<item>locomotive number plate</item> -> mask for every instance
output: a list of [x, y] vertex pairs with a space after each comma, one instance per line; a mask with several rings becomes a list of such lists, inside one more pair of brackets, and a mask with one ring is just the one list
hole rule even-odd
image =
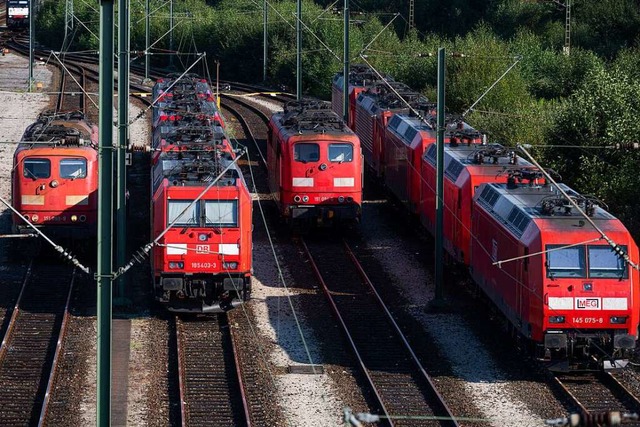
[[572, 319], [572, 323], [577, 324], [603, 324], [605, 320], [601, 317], [573, 317]]
[[207, 269], [216, 268], [216, 263], [204, 262], [192, 262], [191, 264], [191, 268], [196, 269]]

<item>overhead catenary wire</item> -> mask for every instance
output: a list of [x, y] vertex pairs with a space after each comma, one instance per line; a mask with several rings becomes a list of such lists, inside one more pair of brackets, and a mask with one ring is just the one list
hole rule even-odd
[[48, 243], [60, 254], [68, 261], [86, 273], [90, 275], [91, 270], [87, 267], [82, 264], [72, 253], [56, 243], [34, 225], [8, 202], [4, 198], [0, 197], [0, 202], [9, 208], [13, 213], [17, 215], [30, 227], [41, 237]]

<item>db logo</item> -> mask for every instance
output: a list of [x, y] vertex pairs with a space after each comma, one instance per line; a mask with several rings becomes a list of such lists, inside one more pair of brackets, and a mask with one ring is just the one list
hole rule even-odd
[[196, 245], [196, 253], [203, 254], [209, 253], [210, 251], [210, 246], [208, 245]]
[[575, 298], [575, 308], [585, 310], [600, 310], [601, 308], [600, 302], [600, 298]]

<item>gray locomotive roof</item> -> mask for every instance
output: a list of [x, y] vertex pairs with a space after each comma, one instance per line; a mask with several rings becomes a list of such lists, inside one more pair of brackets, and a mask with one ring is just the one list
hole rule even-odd
[[305, 100], [289, 102], [284, 106], [284, 111], [273, 115], [272, 119], [284, 133], [290, 136], [295, 135], [315, 135], [319, 134], [344, 135], [352, 135], [353, 132], [335, 112], [331, 110], [331, 104], [323, 101], [309, 100]]
[[[545, 219], [565, 223], [570, 220], [580, 219], [584, 216], [569, 204], [565, 198], [564, 204], [558, 204], [552, 211], [543, 209], [544, 203], [564, 198], [555, 185], [536, 186], [526, 185], [519, 185], [514, 188], [508, 188], [506, 184], [491, 183], [481, 185], [476, 193], [474, 199], [496, 218], [500, 219], [514, 234], [520, 237], [535, 219]], [[592, 220], [612, 220], [616, 218], [601, 207], [595, 206], [591, 216]], [[564, 184], [557, 185], [564, 190], [570, 197], [580, 200], [581, 195]]]
[[[445, 154], [444, 163], [445, 175], [454, 182], [456, 181], [464, 169], [470, 166], [481, 167], [489, 173], [499, 174], [503, 170], [505, 174], [509, 170], [524, 169], [533, 169], [535, 166], [526, 160], [516, 156], [511, 157], [509, 149], [499, 144], [491, 143], [489, 144], [473, 144], [471, 145], [461, 144], [457, 146], [452, 146], [446, 143], [444, 148]], [[426, 151], [423, 158], [435, 167], [437, 150], [436, 145], [432, 144]], [[480, 163], [477, 159], [481, 155], [484, 160]]]
[[[350, 70], [348, 76], [350, 86], [362, 87], [371, 85], [380, 79], [376, 73], [367, 65], [363, 64], [355, 64], [350, 66]], [[343, 71], [334, 74], [333, 82], [338, 88], [342, 88], [343, 84]], [[393, 81], [393, 78], [389, 76], [383, 76], [386, 81]]]
[[155, 191], [165, 177], [171, 185], [178, 186], [208, 186], [226, 167], [230, 167], [216, 183], [215, 186], [235, 186], [237, 180], [244, 181], [241, 172], [237, 164], [229, 157], [228, 153], [224, 153], [213, 151], [205, 153], [201, 153], [197, 155], [191, 154], [187, 156], [181, 152], [162, 152], [158, 161], [154, 166], [153, 171], [153, 191]]

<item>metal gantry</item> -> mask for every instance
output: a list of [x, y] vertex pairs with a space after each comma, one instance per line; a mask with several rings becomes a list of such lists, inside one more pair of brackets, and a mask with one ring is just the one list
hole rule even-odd
[[415, 0], [410, 0], [409, 5], [409, 30], [413, 29], [415, 26]]

